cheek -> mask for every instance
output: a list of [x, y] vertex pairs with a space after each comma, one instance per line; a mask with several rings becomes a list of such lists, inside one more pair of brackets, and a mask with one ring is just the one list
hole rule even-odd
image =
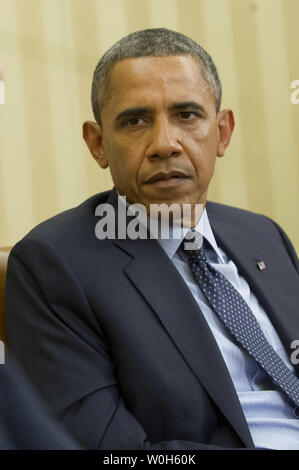
[[213, 132], [213, 128], [211, 124], [207, 119], [206, 121], [202, 121], [199, 126], [196, 127], [194, 134], [196, 139], [203, 142], [209, 139], [209, 137]]
[[186, 149], [195, 168], [198, 178], [210, 177], [213, 172], [214, 167], [216, 159], [217, 151], [217, 133], [215, 129], [208, 123], [203, 123], [203, 125], [199, 128], [192, 135], [192, 139], [190, 139], [190, 134], [185, 138], [186, 145]]
[[196, 128], [195, 135], [196, 140], [200, 143], [200, 142], [211, 148], [217, 148], [218, 138], [218, 130], [216, 121], [210, 122], [212, 121], [206, 120], [201, 122], [199, 126]]
[[124, 185], [128, 186], [134, 181], [139, 170], [140, 159], [139, 156], [140, 152], [138, 150], [137, 146], [133, 143], [129, 143], [124, 139], [119, 139], [112, 143], [108, 144], [107, 153], [109, 161], [109, 165], [112, 176], [116, 178], [118, 182], [120, 182]]

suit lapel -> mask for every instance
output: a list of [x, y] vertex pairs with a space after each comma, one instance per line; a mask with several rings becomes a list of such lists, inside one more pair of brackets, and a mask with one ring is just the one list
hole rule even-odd
[[[219, 348], [203, 315], [184, 281], [156, 240], [135, 240], [125, 239], [123, 240], [114, 240], [114, 244], [131, 255], [133, 259], [125, 269], [126, 274], [139, 292], [146, 300], [163, 325], [185, 359], [187, 363], [199, 381], [233, 427], [246, 446], [253, 446], [252, 439], [234, 387]], [[106, 201], [116, 204], [115, 193]]]

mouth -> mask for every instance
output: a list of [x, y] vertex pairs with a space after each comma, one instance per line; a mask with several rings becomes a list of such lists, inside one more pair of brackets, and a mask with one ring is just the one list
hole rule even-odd
[[177, 170], [173, 170], [173, 171], [167, 173], [161, 172], [155, 174], [149, 178], [145, 180], [144, 184], [148, 184], [157, 186], [158, 187], [162, 187], [168, 188], [172, 186], [175, 186], [182, 183], [188, 179], [190, 179], [190, 177], [185, 173], [181, 171]]

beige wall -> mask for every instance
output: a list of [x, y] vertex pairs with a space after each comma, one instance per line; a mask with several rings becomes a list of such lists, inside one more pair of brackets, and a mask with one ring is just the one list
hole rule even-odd
[[58, 212], [78, 204], [91, 195], [111, 187], [109, 171], [100, 170], [90, 156], [82, 139], [81, 125], [84, 120], [92, 118], [90, 103], [90, 87], [93, 70], [98, 59], [107, 48], [124, 35], [137, 29], [164, 26], [183, 32], [202, 44], [213, 57], [218, 67], [224, 87], [224, 107], [230, 107], [235, 111], [236, 127], [231, 145], [224, 159], [219, 159], [210, 193], [210, 199], [263, 213], [273, 218], [283, 226], [299, 251], [298, 213], [299, 209], [298, 185], [299, 167], [299, 105], [290, 104], [291, 82], [299, 79], [298, 0], [0, 0], [0, 60], [6, 68], [6, 104], [0, 107], [0, 245], [13, 244], [36, 224]]

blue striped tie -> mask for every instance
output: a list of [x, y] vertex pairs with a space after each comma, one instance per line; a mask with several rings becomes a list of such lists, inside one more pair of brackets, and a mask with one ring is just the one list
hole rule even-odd
[[240, 294], [226, 278], [209, 264], [206, 259], [204, 248], [189, 250], [186, 242], [184, 250], [191, 268], [193, 274], [202, 291], [212, 308], [217, 314], [232, 334], [254, 359], [260, 364], [273, 380], [288, 396], [299, 407], [299, 380], [288, 368], [272, 347], [267, 340], [254, 315]]

